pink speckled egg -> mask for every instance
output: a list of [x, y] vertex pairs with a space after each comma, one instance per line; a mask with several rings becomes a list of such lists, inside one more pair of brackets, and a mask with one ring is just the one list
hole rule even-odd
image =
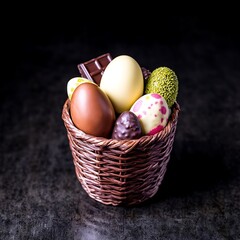
[[150, 93], [142, 96], [138, 99], [135, 102], [132, 106], [130, 110], [131, 111], [139, 118], [142, 128], [143, 133], [146, 135], [152, 135], [159, 132], [160, 131], [165, 127], [168, 121], [170, 113], [170, 110], [166, 101], [161, 95], [154, 93]]

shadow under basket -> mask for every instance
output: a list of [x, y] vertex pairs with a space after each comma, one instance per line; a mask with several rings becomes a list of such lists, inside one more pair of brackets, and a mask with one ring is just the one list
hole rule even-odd
[[153, 197], [157, 192], [165, 174], [173, 145], [180, 108], [177, 102], [174, 103], [168, 123], [164, 129], [155, 135], [149, 136], [143, 136], [139, 139], [127, 140], [119, 140], [96, 137], [87, 134], [76, 128], [71, 119], [69, 109], [70, 105], [70, 101], [66, 100], [63, 107], [62, 114], [62, 118], [67, 131], [67, 134], [75, 168], [76, 175], [83, 188], [90, 197], [106, 205], [134, 205], [139, 204]]

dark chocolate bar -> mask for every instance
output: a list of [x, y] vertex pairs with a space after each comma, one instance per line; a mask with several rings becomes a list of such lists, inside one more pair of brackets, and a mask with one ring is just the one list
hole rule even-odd
[[90, 80], [91, 80], [99, 85], [102, 77], [102, 75], [106, 67], [112, 59], [110, 53], [107, 53], [102, 55], [85, 62], [77, 65], [79, 71], [82, 77], [86, 78]]

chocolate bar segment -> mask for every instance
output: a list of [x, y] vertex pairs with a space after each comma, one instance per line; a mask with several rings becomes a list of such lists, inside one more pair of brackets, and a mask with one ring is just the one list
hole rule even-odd
[[82, 77], [86, 78], [90, 80], [91, 80], [99, 85], [102, 77], [102, 75], [106, 67], [112, 59], [110, 53], [106, 53], [102, 55], [92, 59], [86, 62], [78, 64], [77, 66], [80, 73]]
[[143, 75], [145, 81], [148, 79], [151, 73], [149, 70], [144, 67], [141, 67], [141, 68]]

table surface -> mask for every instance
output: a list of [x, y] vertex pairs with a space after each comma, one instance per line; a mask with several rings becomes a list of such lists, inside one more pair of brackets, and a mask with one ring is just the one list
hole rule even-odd
[[[85, 29], [79, 31], [50, 27], [33, 29], [27, 28], [13, 45], [14, 39], [10, 39], [11, 49], [6, 58], [8, 76], [1, 87], [0, 126], [0, 239], [76, 239], [97, 240], [174, 239], [240, 239], [240, 153], [240, 103], [239, 99], [240, 87], [240, 52], [238, 31], [215, 21], [210, 24], [199, 19], [182, 18], [167, 22], [155, 37], [153, 27], [144, 32], [137, 32], [123, 36], [131, 27], [115, 30], [111, 32], [95, 29], [94, 33]], [[67, 97], [66, 86], [69, 79], [80, 75], [76, 65], [108, 52], [114, 57], [125, 53], [135, 58], [140, 65], [152, 70], [160, 66], [168, 66], [175, 71], [179, 79], [179, 92], [177, 100], [181, 107], [175, 139], [167, 171], [156, 195], [142, 205], [129, 207], [119, 206], [107, 206], [90, 198], [79, 183], [76, 177], [66, 132], [61, 116], [62, 107]]]

